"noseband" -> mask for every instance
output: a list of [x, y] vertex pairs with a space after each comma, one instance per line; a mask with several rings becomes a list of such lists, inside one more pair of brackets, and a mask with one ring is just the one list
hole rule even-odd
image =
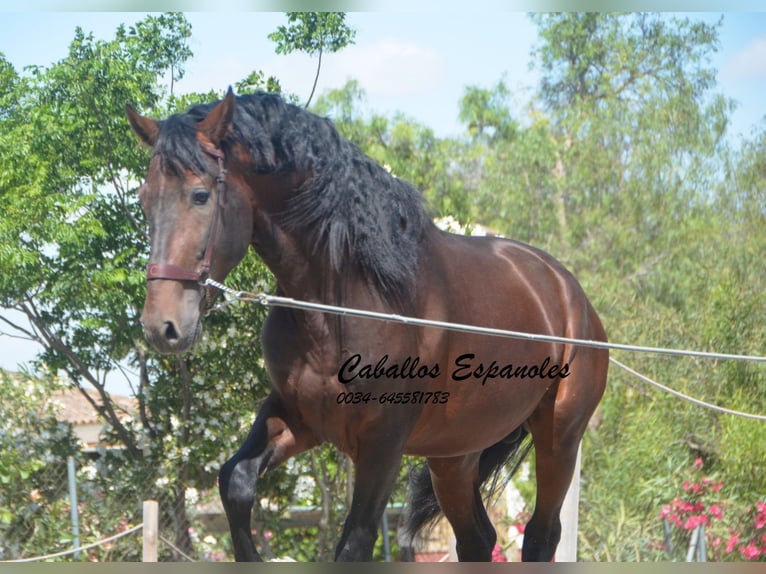
[[217, 160], [219, 171], [216, 179], [217, 185], [217, 194], [216, 203], [207, 243], [203, 258], [196, 270], [185, 269], [171, 263], [151, 263], [147, 266], [146, 273], [147, 280], [171, 280], [204, 284], [209, 275], [214, 245], [216, 239], [219, 221], [224, 202], [225, 182], [224, 153], [220, 150], [215, 148], [203, 147], [204, 151]]

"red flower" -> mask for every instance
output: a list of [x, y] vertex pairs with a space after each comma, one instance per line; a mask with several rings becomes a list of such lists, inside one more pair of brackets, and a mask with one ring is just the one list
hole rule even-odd
[[752, 542], [746, 546], [739, 547], [740, 552], [744, 558], [748, 560], [752, 560], [756, 558], [761, 555], [761, 550]]
[[494, 548], [492, 553], [492, 557], [491, 562], [508, 562], [507, 558], [505, 557], [499, 544], [496, 544]]
[[732, 534], [727, 543], [725, 548], [725, 552], [727, 553], [731, 553], [735, 549], [737, 544], [739, 543], [739, 539], [738, 535], [734, 534]]
[[766, 526], [766, 504], [762, 503], [758, 503], [756, 506], [759, 511], [755, 518], [754, 523], [756, 529], [760, 529]]
[[684, 525], [684, 530], [692, 530], [698, 527], [702, 522], [701, 516], [690, 516]]
[[703, 467], [704, 462], [702, 458], [697, 458], [694, 462], [694, 464], [695, 468], [699, 469]]
[[721, 509], [719, 505], [718, 504], [714, 504], [709, 507], [709, 511], [712, 516], [717, 519], [721, 519], [723, 514]]

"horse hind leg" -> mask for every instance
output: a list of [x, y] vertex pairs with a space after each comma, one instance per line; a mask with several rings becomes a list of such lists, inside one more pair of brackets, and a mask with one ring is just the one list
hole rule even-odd
[[219, 491], [229, 524], [236, 561], [263, 561], [256, 549], [251, 534], [251, 517], [256, 485], [258, 477], [268, 470], [277, 466], [289, 458], [315, 445], [308, 433], [298, 431], [297, 426], [289, 424], [278, 398], [272, 394], [264, 402], [246, 439], [236, 454], [223, 465], [219, 473]]
[[561, 535], [560, 511], [571, 481], [576, 464], [578, 448], [590, 418], [602, 396], [606, 379], [607, 356], [604, 352], [591, 349], [580, 349], [578, 353], [578, 364], [594, 366], [586, 373], [572, 368], [572, 375], [553, 388], [527, 422], [533, 438], [535, 448], [537, 493], [534, 513], [525, 529], [522, 556], [522, 561], [549, 561], [553, 560]]
[[534, 512], [524, 531], [524, 541], [522, 551], [522, 561], [549, 561], [553, 560], [561, 535], [560, 511], [573, 474], [577, 451], [577, 442], [573, 445], [559, 450], [555, 453], [535, 449], [536, 465], [537, 497]]
[[448, 458], [428, 458], [428, 465], [435, 494], [443, 513], [449, 522], [455, 535], [457, 556], [460, 561], [491, 561], [492, 554], [497, 538], [496, 532], [488, 516], [481, 497], [480, 488], [479, 468], [480, 453]]

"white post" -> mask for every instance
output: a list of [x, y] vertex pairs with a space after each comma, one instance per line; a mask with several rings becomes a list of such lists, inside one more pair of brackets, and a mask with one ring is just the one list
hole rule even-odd
[[158, 501], [148, 500], [143, 502], [143, 553], [142, 562], [158, 562], [158, 557], [159, 519]]
[[581, 463], [581, 443], [578, 448], [574, 472], [569, 488], [562, 506], [560, 517], [562, 530], [561, 537], [555, 556], [555, 562], [577, 562], [577, 545], [579, 510], [580, 479]]
[[[68, 480], [70, 503], [70, 512], [73, 535], [73, 542], [74, 548], [79, 548], [81, 544], [80, 540], [79, 525], [78, 503], [77, 498], [75, 464], [74, 457], [70, 455], [67, 459]], [[79, 560], [79, 551], [74, 553], [74, 558]]]

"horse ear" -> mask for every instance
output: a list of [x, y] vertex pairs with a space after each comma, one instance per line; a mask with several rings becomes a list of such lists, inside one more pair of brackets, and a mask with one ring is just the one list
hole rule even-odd
[[126, 104], [126, 113], [131, 127], [143, 144], [149, 147], [153, 147], [158, 139], [159, 129], [158, 123], [154, 120], [140, 115], [130, 104]]
[[230, 86], [224, 99], [210, 111], [205, 119], [198, 123], [198, 129], [215, 147], [219, 147], [220, 143], [231, 133], [236, 99]]

